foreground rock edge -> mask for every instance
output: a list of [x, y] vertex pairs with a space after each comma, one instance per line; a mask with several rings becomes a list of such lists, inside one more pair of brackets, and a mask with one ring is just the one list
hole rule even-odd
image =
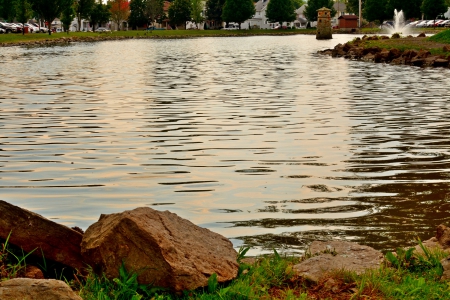
[[[312, 281], [316, 281], [327, 272], [344, 269], [360, 274], [368, 269], [378, 268], [383, 260], [383, 255], [378, 251], [370, 247], [351, 242], [341, 241], [328, 241], [324, 242], [318, 241], [314, 241], [310, 247], [310, 251], [313, 256], [294, 266], [293, 269], [298, 275]], [[440, 224], [437, 228], [436, 236], [422, 243], [429, 249], [437, 248], [450, 253], [450, 228]], [[186, 224], [187, 220], [183, 219], [172, 213], [156, 211], [147, 207], [135, 209], [135, 210], [156, 213], [155, 218], [160, 219], [166, 217], [173, 218]], [[444, 274], [441, 279], [446, 280], [450, 279], [450, 256], [441, 261], [444, 270]], [[318, 257], [322, 257], [326, 267], [318, 268], [320, 272], [315, 273], [310, 270], [308, 265], [305, 271], [305, 262], [312, 264], [318, 265]], [[111, 215], [101, 215], [100, 220], [106, 220], [113, 215], [121, 215], [119, 214], [113, 214]], [[196, 287], [185, 287], [171, 289], [177, 291], [188, 289], [193, 289]], [[172, 228], [166, 224], [170, 237], [173, 237]], [[232, 248], [232, 261], [236, 260], [236, 252]], [[49, 281], [44, 279], [41, 281], [32, 281], [37, 285]], [[257, 260], [250, 258], [248, 263], [255, 263]], [[208, 271], [206, 278], [212, 275], [212, 271]], [[231, 244], [228, 239], [221, 236], [227, 243]], [[415, 251], [420, 252], [421, 248], [417, 246]], [[355, 261], [347, 260], [352, 258], [360, 259]], [[173, 251], [173, 247], [168, 247], [169, 252]], [[19, 286], [15, 283], [11, 282], [11, 286]], [[2, 200], [3, 205], [8, 204]], [[228, 280], [234, 280], [235, 276]], [[31, 212], [25, 210], [26, 214]], [[48, 220], [58, 226], [60, 225]], [[128, 213], [131, 211], [126, 211], [123, 213]], [[21, 283], [26, 281], [17, 281]], [[139, 215], [138, 218], [143, 217]], [[201, 228], [203, 230], [209, 230]], [[335, 264], [329, 262], [335, 262]]]

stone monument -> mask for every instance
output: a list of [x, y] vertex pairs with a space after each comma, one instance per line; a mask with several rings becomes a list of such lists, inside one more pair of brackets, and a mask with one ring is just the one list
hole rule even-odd
[[332, 39], [331, 17], [331, 10], [325, 7], [323, 7], [319, 9], [318, 10], [317, 31], [316, 35], [316, 39]]

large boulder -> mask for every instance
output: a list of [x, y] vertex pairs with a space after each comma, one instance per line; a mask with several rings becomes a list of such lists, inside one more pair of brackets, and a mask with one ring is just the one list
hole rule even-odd
[[63, 281], [51, 279], [48, 280], [42, 279], [16, 278], [16, 279], [7, 280], [0, 283], [0, 299], [5, 300], [38, 300], [42, 299], [49, 300], [82, 300], [82, 298], [72, 291], [70, 287], [65, 283]]
[[294, 266], [293, 269], [296, 274], [311, 281], [316, 282], [327, 273], [340, 270], [354, 271], [359, 275], [369, 269], [377, 269], [383, 261], [383, 254], [373, 248], [355, 243], [343, 241], [331, 241], [327, 242], [315, 241], [311, 244], [309, 251], [313, 256]]
[[160, 212], [147, 207], [143, 207], [117, 214], [101, 215], [100, 219], [86, 230], [81, 244], [83, 257], [93, 267], [96, 272], [101, 272], [109, 278], [119, 277], [118, 271], [123, 261], [127, 270], [138, 271], [138, 279], [140, 283], [169, 288], [176, 292], [193, 289], [207, 285], [208, 278], [215, 272], [220, 283], [236, 278], [238, 270], [237, 254], [229, 240], [222, 236], [207, 229], [199, 227], [187, 220], [183, 219], [168, 211]]
[[82, 258], [80, 245], [82, 238], [82, 234], [68, 227], [58, 224], [30, 211], [18, 207], [1, 200], [0, 201], [0, 237], [6, 239], [11, 232], [9, 243], [20, 247], [26, 252], [30, 252], [34, 250], [36, 255], [42, 255], [39, 249], [42, 249], [45, 259], [52, 260], [80, 270], [85, 267]]

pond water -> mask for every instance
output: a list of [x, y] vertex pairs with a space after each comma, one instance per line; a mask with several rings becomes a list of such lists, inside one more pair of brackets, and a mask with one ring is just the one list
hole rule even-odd
[[353, 39], [350, 35], [335, 35], [333, 40], [317, 41], [314, 36], [298, 35], [294, 36], [111, 41], [49, 48], [2, 48], [0, 54], [0, 199], [36, 212], [60, 223], [85, 229], [99, 218], [100, 214], [118, 212], [142, 206], [171, 211], [231, 239], [236, 248], [242, 245], [252, 246], [252, 254], [272, 250], [301, 252], [313, 239], [341, 239], [357, 241], [384, 250], [413, 243], [416, 237], [427, 238], [432, 236], [437, 225], [450, 222], [450, 71], [368, 63], [320, 56], [316, 52]]

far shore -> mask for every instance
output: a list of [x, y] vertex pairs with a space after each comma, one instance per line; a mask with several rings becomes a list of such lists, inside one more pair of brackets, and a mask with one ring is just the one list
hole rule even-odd
[[[307, 35], [316, 35], [316, 28], [310, 29], [267, 30], [157, 30], [147, 31], [141, 30], [119, 31], [108, 33], [82, 32], [58, 33], [53, 33], [50, 35], [42, 33], [28, 34], [4, 34], [0, 35], [0, 47], [18, 46], [33, 47], [61, 45], [65, 45], [75, 42], [92, 42], [112, 40], [139, 39], [180, 39], [210, 37], [230, 37], [253, 36], [275, 36], [296, 35], [300, 34]], [[384, 34], [377, 28], [365, 28], [360, 31], [355, 32], [352, 34]], [[426, 29], [415, 32], [417, 34], [422, 32], [431, 33], [438, 33], [444, 29]], [[349, 33], [335, 30], [332, 34], [344, 34]]]

